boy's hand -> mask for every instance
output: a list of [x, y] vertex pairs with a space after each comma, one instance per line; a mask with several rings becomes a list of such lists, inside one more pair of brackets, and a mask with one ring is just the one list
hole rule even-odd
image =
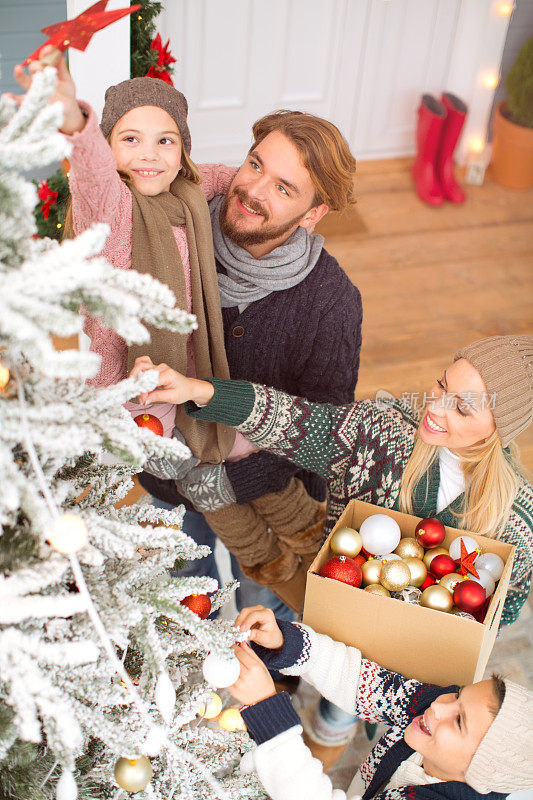
[[251, 705], [274, 695], [276, 691], [273, 680], [264, 664], [247, 643], [243, 642], [234, 646], [235, 653], [241, 665], [240, 675], [237, 681], [227, 688], [233, 696], [243, 704]]
[[136, 360], [129, 377], [136, 377], [142, 372], [148, 370], [155, 370], [159, 371], [158, 388], [149, 392], [144, 392], [139, 395], [139, 402], [145, 405], [156, 402], [171, 403], [178, 405], [191, 400], [202, 406], [207, 405], [214, 395], [214, 387], [210, 382], [189, 378], [177, 372], [165, 364], [154, 365], [149, 356], [140, 356]]
[[[57, 66], [57, 84], [55, 93], [50, 98], [49, 103], [61, 102], [64, 109], [64, 119], [61, 129], [62, 133], [69, 135], [82, 130], [85, 125], [85, 119], [78, 104], [76, 97], [76, 88], [65, 62], [65, 57], [61, 56]], [[37, 60], [30, 63], [27, 73], [21, 65], [16, 65], [14, 69], [14, 76], [19, 85], [26, 91], [30, 88], [35, 74], [43, 70], [47, 64]], [[41, 52], [43, 58], [51, 56], [55, 50], [51, 45], [44, 48]], [[18, 104], [22, 103], [24, 95], [11, 95]]]
[[266, 648], [271, 649], [280, 649], [283, 645], [283, 636], [281, 631], [271, 610], [261, 606], [256, 606], [243, 609], [236, 618], [234, 625], [242, 631], [250, 631], [249, 639]]

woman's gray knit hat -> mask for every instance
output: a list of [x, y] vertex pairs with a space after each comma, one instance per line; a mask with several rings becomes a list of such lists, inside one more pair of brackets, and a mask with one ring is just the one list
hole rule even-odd
[[466, 772], [465, 779], [467, 784], [483, 795], [492, 792], [506, 793], [533, 788], [533, 693], [521, 686], [505, 680], [505, 697], [499, 711], [477, 749]]
[[134, 108], [142, 106], [154, 106], [162, 108], [173, 118], [177, 125], [180, 133], [184, 150], [190, 155], [191, 147], [191, 138], [187, 121], [188, 105], [185, 96], [176, 89], [158, 78], [140, 77], [127, 80], [108, 88], [105, 95], [105, 102], [100, 127], [105, 137], [108, 137], [117, 121], [125, 114]]
[[533, 416], [533, 335], [517, 335], [515, 336], [494, 336], [479, 340], [459, 350], [454, 357], [454, 361], [463, 358], [467, 359], [480, 374], [485, 384], [489, 399], [495, 403], [491, 407], [497, 429], [504, 447], [508, 444], [531, 423]]

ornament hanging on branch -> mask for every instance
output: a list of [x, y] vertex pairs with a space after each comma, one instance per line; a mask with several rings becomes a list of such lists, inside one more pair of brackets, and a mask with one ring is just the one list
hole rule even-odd
[[246, 731], [247, 728], [240, 712], [238, 708], [232, 707], [226, 709], [220, 713], [218, 720], [219, 727], [224, 730], [231, 732], [238, 731]]
[[153, 771], [150, 761], [143, 755], [136, 759], [119, 758], [115, 763], [114, 772], [115, 779], [118, 785], [127, 792], [132, 793], [139, 792], [146, 788], [152, 777]]
[[202, 666], [202, 670], [204, 678], [209, 685], [218, 688], [226, 688], [235, 683], [240, 674], [240, 661], [235, 657], [227, 658], [223, 658], [214, 653], [210, 653], [205, 659]]
[[222, 709], [222, 701], [219, 695], [215, 692], [211, 692], [207, 701], [206, 705], [202, 705], [197, 712], [197, 716], [208, 720], [216, 718], [220, 713]]
[[211, 607], [211, 601], [208, 595], [204, 594], [195, 594], [184, 597], [180, 602], [182, 605], [188, 608], [196, 614], [202, 619], [206, 619], [210, 613]]
[[151, 414], [141, 414], [134, 418], [135, 423], [142, 428], [146, 428], [151, 431], [155, 434], [159, 436], [163, 436], [163, 426], [159, 418]]

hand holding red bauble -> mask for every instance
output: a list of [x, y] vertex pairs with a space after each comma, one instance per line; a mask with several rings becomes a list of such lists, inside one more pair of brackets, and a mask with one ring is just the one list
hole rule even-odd
[[162, 436], [163, 434], [163, 426], [159, 418], [153, 415], [149, 414], [142, 414], [134, 418], [135, 423], [142, 428], [147, 428], [157, 435]]
[[353, 559], [347, 556], [340, 555], [329, 559], [322, 565], [319, 575], [343, 582], [355, 587], [360, 587], [362, 580], [362, 573], [359, 564]]
[[196, 614], [202, 619], [206, 619], [211, 610], [211, 601], [208, 595], [204, 594], [194, 594], [187, 596], [180, 601], [182, 605], [188, 608]]
[[470, 580], [467, 580], [459, 582], [454, 589], [453, 594], [454, 604], [461, 610], [472, 614], [479, 610], [484, 604], [486, 598], [485, 589], [480, 584]]
[[439, 546], [443, 541], [445, 537], [445, 528], [441, 521], [436, 518], [425, 518], [418, 523], [415, 529], [415, 537], [417, 540], [424, 548], [429, 549]]
[[435, 557], [431, 562], [430, 570], [433, 576], [438, 580], [448, 574], [455, 572], [456, 565], [454, 560], [448, 555], [442, 554]]

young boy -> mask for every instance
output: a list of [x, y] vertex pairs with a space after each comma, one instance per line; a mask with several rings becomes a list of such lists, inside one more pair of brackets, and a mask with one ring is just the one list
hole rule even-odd
[[[365, 659], [356, 648], [346, 646], [299, 623], [278, 622], [270, 610], [258, 606], [242, 610], [234, 623], [243, 631], [249, 631], [251, 644], [237, 645], [235, 649], [241, 664], [241, 675], [229, 691], [246, 706], [240, 712], [258, 747], [243, 758], [241, 770], [254, 771], [273, 800], [379, 800], [499, 800], [512, 791], [533, 788], [533, 693], [498, 676], [461, 688], [457, 686], [441, 687], [405, 678]], [[267, 668], [303, 677], [328, 699], [346, 711], [372, 721], [380, 721], [390, 726], [358, 771], [347, 792], [333, 789], [330, 781], [301, 739], [302, 727], [286, 693], [277, 694]]]

